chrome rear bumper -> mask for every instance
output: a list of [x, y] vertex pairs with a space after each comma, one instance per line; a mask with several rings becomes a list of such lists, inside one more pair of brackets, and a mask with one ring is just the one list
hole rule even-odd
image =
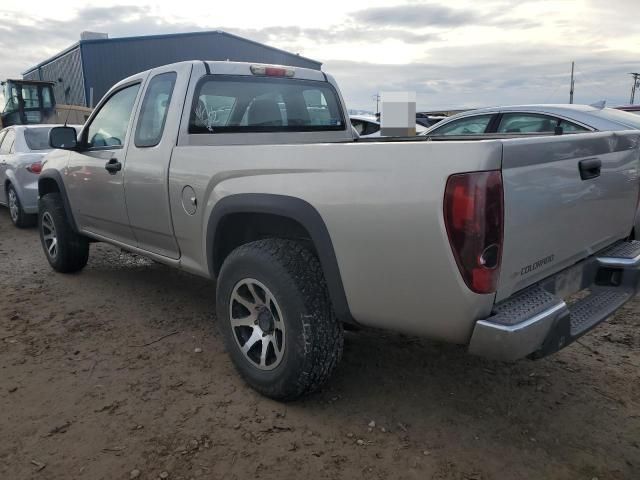
[[586, 333], [609, 317], [637, 293], [640, 281], [640, 241], [619, 242], [601, 252], [518, 293], [496, 305], [491, 316], [476, 323], [469, 346], [470, 353], [505, 361], [510, 361], [529, 356], [540, 358], [561, 349]]

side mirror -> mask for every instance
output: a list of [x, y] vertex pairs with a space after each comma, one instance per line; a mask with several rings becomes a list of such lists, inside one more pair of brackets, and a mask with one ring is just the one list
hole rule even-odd
[[76, 149], [77, 145], [77, 134], [75, 128], [66, 126], [54, 127], [50, 130], [49, 137], [49, 143], [52, 148], [70, 150]]
[[559, 126], [556, 126], [554, 129], [554, 135], [563, 135], [563, 127]]

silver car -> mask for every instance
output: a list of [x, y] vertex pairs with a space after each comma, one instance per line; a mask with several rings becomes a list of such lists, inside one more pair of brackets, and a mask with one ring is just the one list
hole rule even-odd
[[10, 126], [0, 131], [0, 204], [9, 207], [11, 220], [18, 227], [26, 227], [35, 224], [37, 217], [38, 188], [37, 184], [38, 176], [42, 168], [42, 160], [45, 154], [51, 151], [49, 144], [49, 131], [54, 125]]
[[582, 133], [592, 131], [609, 131], [632, 130], [640, 129], [640, 116], [610, 108], [599, 108], [594, 106], [573, 104], [559, 104], [557, 105], [521, 105], [486, 108], [468, 111], [453, 116], [440, 122], [426, 131], [421, 135], [444, 135], [448, 136], [506, 134], [529, 134], [538, 135], [542, 133], [553, 134]]

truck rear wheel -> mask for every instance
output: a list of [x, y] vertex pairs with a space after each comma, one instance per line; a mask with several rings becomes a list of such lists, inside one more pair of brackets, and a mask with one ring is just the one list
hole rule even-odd
[[62, 273], [71, 273], [81, 270], [88, 263], [89, 243], [87, 238], [76, 233], [73, 229], [67, 216], [59, 193], [50, 193], [45, 195], [40, 199], [38, 219], [39, 232], [42, 245], [46, 256], [53, 269]]
[[236, 368], [249, 385], [266, 396], [280, 400], [291, 400], [318, 389], [328, 379], [341, 357], [343, 344], [342, 326], [333, 313], [323, 273], [317, 257], [298, 242], [280, 239], [265, 239], [240, 246], [227, 257], [221, 269], [217, 289], [217, 317], [226, 347]]

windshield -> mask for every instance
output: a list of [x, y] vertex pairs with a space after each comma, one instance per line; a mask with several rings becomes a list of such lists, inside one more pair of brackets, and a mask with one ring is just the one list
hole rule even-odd
[[622, 124], [633, 129], [640, 129], [640, 116], [624, 111], [607, 108], [590, 112], [588, 112], [595, 116], [599, 117], [618, 123]]
[[16, 86], [11, 82], [6, 82], [4, 86], [4, 98], [3, 113], [10, 113], [18, 109], [18, 95]]
[[336, 92], [328, 82], [300, 80], [286, 80], [278, 78], [226, 76], [219, 75], [207, 77], [201, 81], [193, 103], [189, 133], [279, 132], [294, 132], [340, 130], [345, 130], [346, 126]]
[[28, 147], [31, 150], [47, 150], [51, 148], [49, 144], [49, 136], [50, 128], [43, 127], [45, 128], [31, 128], [24, 130], [24, 137]]
[[2, 110], [5, 114], [11, 113], [21, 109], [20, 103], [22, 102], [22, 107], [26, 112], [28, 123], [37, 123], [41, 121], [39, 111], [41, 108], [50, 109], [54, 106], [52, 85], [30, 84], [26, 84], [21, 82], [8, 80], [5, 84], [3, 89]]

